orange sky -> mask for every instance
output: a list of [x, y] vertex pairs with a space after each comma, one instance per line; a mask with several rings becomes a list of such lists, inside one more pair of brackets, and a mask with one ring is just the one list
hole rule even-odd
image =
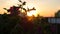
[[[30, 8], [35, 7], [36, 8], [36, 12], [42, 16], [49, 16], [47, 17], [52, 16], [54, 16], [54, 13], [60, 9], [60, 0], [23, 0], [21, 1], [26, 1], [27, 3], [26, 7], [25, 8], [28, 6]], [[0, 14], [4, 14], [2, 13], [6, 12], [6, 10], [2, 9], [6, 7], [6, 8], [10, 8], [8, 7], [19, 4], [18, 0], [12, 0], [14, 1], [10, 0], [0, 0]]]

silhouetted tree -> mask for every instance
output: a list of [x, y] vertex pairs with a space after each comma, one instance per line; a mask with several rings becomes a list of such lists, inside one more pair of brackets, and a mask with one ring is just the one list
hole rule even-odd
[[[24, 4], [25, 6], [26, 4], [25, 0], [23, 3], [21, 0], [18, 1], [22, 3], [23, 4], [18, 4], [18, 6], [14, 6], [10, 7], [10, 9], [3, 8], [6, 10], [9, 12], [10, 12], [10, 14], [6, 14], [6, 13], [2, 15], [0, 15], [0, 29], [1, 33], [0, 34], [6, 34], [4, 33], [9, 34], [50, 34], [49, 31], [50, 33], [49, 28], [49, 23], [48, 25], [44, 23], [43, 22], [45, 21], [44, 17], [39, 16], [39, 14], [37, 17], [31, 16], [34, 18], [30, 21], [28, 21], [28, 17], [27, 16], [23, 17], [22, 17], [18, 14], [21, 14], [22, 9], [27, 13], [27, 12], [32, 10], [36, 10], [34, 6], [32, 9], [26, 8], [28, 9], [23, 8]], [[21, 10], [19, 10], [20, 8]], [[26, 14], [26, 15], [27, 15], [28, 14]], [[12, 15], [13, 15], [13, 16], [12, 17]], [[42, 21], [42, 24], [41, 22]]]
[[55, 13], [55, 17], [60, 17], [60, 10], [59, 10]]

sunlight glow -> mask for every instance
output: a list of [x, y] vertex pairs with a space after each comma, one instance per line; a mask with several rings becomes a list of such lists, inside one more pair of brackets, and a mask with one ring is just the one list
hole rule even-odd
[[27, 16], [34, 16], [32, 15], [36, 16], [37, 14], [35, 10], [31, 10], [33, 11], [27, 12]]

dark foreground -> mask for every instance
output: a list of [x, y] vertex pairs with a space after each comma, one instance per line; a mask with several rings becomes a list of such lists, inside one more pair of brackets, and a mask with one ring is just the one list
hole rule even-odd
[[58, 29], [59, 28], [56, 28], [60, 26], [59, 24], [47, 23], [45, 23], [41, 22], [43, 23], [39, 22], [42, 20], [37, 19], [39, 18], [32, 20], [34, 21], [28, 21], [27, 18], [23, 18], [18, 16], [11, 16], [7, 15], [3, 14], [5, 15], [0, 15], [0, 34], [58, 34], [58, 30], [60, 31], [59, 29], [60, 29], [60, 28]]

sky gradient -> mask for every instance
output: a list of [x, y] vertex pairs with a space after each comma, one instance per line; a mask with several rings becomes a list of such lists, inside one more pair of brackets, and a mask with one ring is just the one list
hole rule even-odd
[[[27, 3], [26, 7], [25, 8], [28, 6], [30, 8], [35, 7], [36, 8], [36, 12], [42, 16], [48, 16], [46, 17], [53, 16], [54, 16], [54, 13], [58, 11], [60, 8], [60, 0], [23, 0], [21, 1], [26, 1]], [[12, 0], [14, 1], [10, 0], [0, 0], [0, 14], [2, 14], [7, 11], [2, 8], [9, 8], [11, 6], [19, 4], [18, 0]]]

